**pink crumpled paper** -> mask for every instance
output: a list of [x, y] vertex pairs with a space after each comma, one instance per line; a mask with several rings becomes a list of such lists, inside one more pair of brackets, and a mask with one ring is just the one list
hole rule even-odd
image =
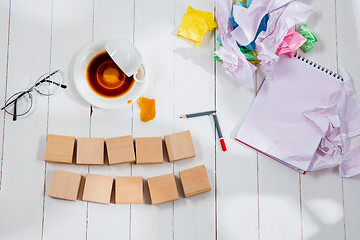
[[301, 34], [290, 29], [289, 29], [286, 35], [283, 40], [280, 44], [276, 52], [276, 55], [280, 55], [285, 54], [291, 57], [296, 53], [297, 49], [298, 49], [308, 40], [301, 35]]

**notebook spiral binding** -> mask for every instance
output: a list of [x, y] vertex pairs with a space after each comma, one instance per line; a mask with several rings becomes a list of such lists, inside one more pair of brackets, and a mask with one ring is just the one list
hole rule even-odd
[[302, 61], [307, 63], [312, 66], [324, 72], [329, 74], [329, 75], [341, 80], [342, 81], [344, 81], [343, 77], [332, 71], [326, 68], [321, 66], [310, 60], [296, 53], [295, 52], [294, 57], [297, 58]]

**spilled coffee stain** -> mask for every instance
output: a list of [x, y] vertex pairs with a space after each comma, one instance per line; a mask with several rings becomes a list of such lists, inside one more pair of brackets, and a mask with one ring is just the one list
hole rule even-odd
[[139, 97], [137, 101], [137, 103], [140, 109], [140, 119], [142, 122], [146, 122], [150, 121], [154, 119], [156, 115], [155, 104], [155, 99], [152, 99], [144, 97]]
[[130, 104], [132, 103], [132, 100], [128, 100], [127, 103]]

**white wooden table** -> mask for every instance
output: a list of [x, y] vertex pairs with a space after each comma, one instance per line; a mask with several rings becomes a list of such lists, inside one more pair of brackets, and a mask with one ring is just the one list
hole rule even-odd
[[[342, 179], [335, 168], [301, 175], [232, 140], [233, 129], [242, 121], [256, 93], [241, 88], [226, 75], [221, 64], [213, 60], [216, 34], [207, 34], [201, 46], [197, 48], [190, 42], [175, 35], [188, 5], [201, 10], [214, 12], [214, 2], [210, 0], [76, 0], [45, 0], [19, 1], [1, 0], [0, 5], [0, 97], [2, 105], [5, 98], [29, 85], [28, 76], [34, 79], [50, 69], [61, 68], [65, 73], [65, 82], [71, 87], [48, 99], [35, 94], [36, 108], [32, 114], [13, 123], [11, 116], [0, 113], [1, 184], [0, 197], [0, 240], [35, 239], [88, 239], [177, 240], [246, 239], [292, 240], [296, 239], [319, 240], [360, 239], [360, 178]], [[151, 71], [145, 95], [156, 98], [157, 117], [149, 125], [139, 122], [139, 109], [134, 103], [118, 111], [108, 111], [94, 108], [92, 114], [89, 105], [79, 100], [72, 84], [71, 67], [77, 52], [89, 42], [125, 36], [134, 42], [145, 58]], [[52, 199], [47, 196], [53, 171], [59, 169], [85, 174], [89, 172], [111, 176], [141, 176], [145, 178], [170, 173], [177, 175], [180, 170], [202, 164], [206, 165], [213, 190], [207, 193], [186, 199], [182, 197], [177, 201], [154, 206], [145, 198], [147, 204], [137, 205], [103, 205], [79, 201], [75, 202]], [[116, 166], [82, 166], [54, 164], [46, 164], [43, 160], [47, 133], [78, 136], [111, 137], [131, 134], [135, 137], [146, 136], [161, 136], [188, 129], [192, 132], [197, 155], [195, 159], [150, 166], [120, 165]], [[359, 39], [360, 35], [359, 0], [304, 0], [314, 7], [314, 13], [307, 23], [316, 33], [319, 41], [307, 57], [335, 71], [342, 65], [353, 77], [356, 89], [360, 90], [360, 70], [357, 59], [360, 55]], [[229, 151], [222, 152], [215, 133], [214, 123], [210, 117], [179, 119], [180, 114], [217, 109]]]

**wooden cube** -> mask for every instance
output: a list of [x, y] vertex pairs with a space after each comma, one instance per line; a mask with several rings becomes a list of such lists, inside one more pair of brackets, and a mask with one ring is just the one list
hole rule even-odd
[[131, 135], [127, 136], [113, 138], [110, 138], [106, 139], [106, 145], [108, 157], [109, 165], [115, 164], [126, 163], [130, 163], [135, 162], [135, 156], [133, 139]]
[[104, 165], [104, 139], [102, 138], [78, 138], [77, 141], [77, 154], [76, 163], [79, 164]]
[[77, 198], [79, 190], [81, 180], [82, 176], [81, 174], [68, 172], [59, 170], [55, 170], [53, 174], [52, 180], [48, 196], [55, 198], [70, 200], [75, 201]]
[[173, 174], [168, 174], [159, 176], [155, 177], [149, 178], [147, 179], [152, 204], [156, 204], [177, 200], [178, 198], [178, 193], [175, 181], [175, 178]]
[[135, 203], [140, 205], [143, 201], [143, 178], [141, 177], [116, 177], [115, 182], [115, 203], [118, 204], [122, 203], [129, 204]]
[[204, 165], [200, 166], [181, 171], [179, 173], [183, 188], [185, 196], [186, 197], [188, 197], [206, 192], [211, 191], [211, 187], [207, 173]]
[[162, 138], [160, 137], [145, 137], [143, 138], [136, 138], [135, 142], [136, 148], [136, 164], [150, 164], [163, 163], [163, 155], [162, 142]]
[[87, 174], [85, 181], [85, 184], [82, 199], [84, 201], [100, 203], [109, 204], [110, 202], [111, 195], [113, 183], [113, 179], [112, 177], [93, 174]]
[[74, 150], [75, 142], [75, 137], [49, 134], [47, 140], [45, 155], [45, 156], [44, 160], [48, 162], [66, 163], [71, 164], [73, 159]]
[[164, 137], [167, 150], [170, 163], [171, 162], [188, 158], [195, 157], [196, 154], [191, 136], [190, 131], [185, 131], [183, 132], [176, 133], [174, 134], [168, 135]]

